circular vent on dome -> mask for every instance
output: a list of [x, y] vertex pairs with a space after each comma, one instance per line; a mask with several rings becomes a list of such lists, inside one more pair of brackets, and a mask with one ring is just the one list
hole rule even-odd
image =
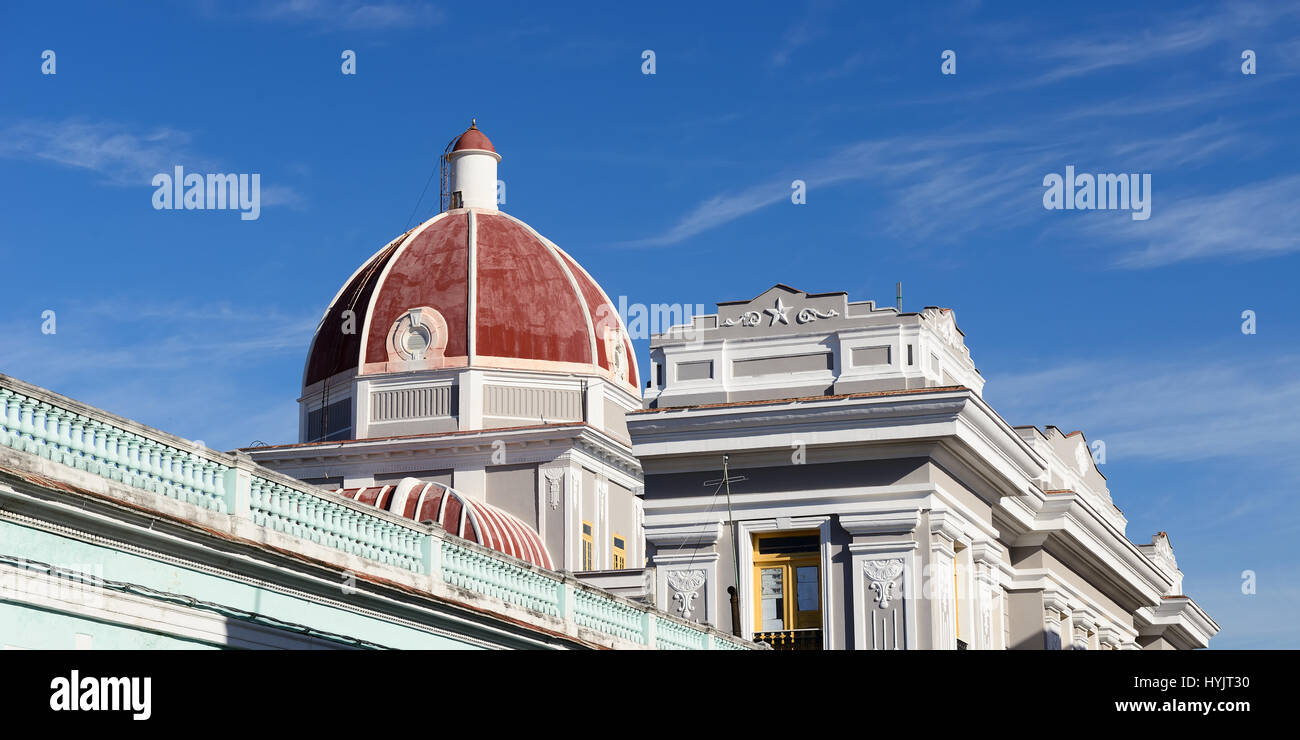
[[414, 363], [423, 363], [431, 367], [441, 366], [447, 341], [447, 329], [445, 320], [437, 310], [429, 307], [421, 307], [406, 311], [394, 323], [389, 331], [388, 346], [389, 362]]

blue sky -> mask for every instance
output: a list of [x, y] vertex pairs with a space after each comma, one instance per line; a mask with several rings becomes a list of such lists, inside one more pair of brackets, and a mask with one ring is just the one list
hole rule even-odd
[[[695, 304], [752, 297], [777, 282], [892, 304], [896, 280], [904, 282], [905, 307], [952, 306], [983, 376], [986, 397], [1011, 424], [1055, 425], [1107, 441], [1106, 475], [1135, 542], [1168, 530], [1190, 593], [1223, 625], [1215, 647], [1300, 647], [1291, 617], [1300, 609], [1300, 559], [1292, 546], [1300, 529], [1300, 388], [1296, 276], [1300, 258], [1300, 7], [1293, 4], [1088, 3], [1074, 9], [1033, 3], [703, 3], [451, 5], [400, 1], [296, 0], [133, 4], [8, 2], [0, 34], [0, 202], [0, 371], [218, 448], [293, 441], [302, 362], [316, 322], [341, 283], [372, 252], [437, 207], [437, 182], [415, 207], [444, 145], [475, 116], [504, 158], [505, 207], [575, 255], [617, 301]], [[154, 211], [150, 178], [178, 164], [191, 171], [261, 173], [262, 211], [254, 222], [229, 211]], [[1045, 211], [1042, 179], [1072, 164], [1079, 171], [1152, 175], [1151, 219], [1137, 222], [1123, 211]], [[791, 180], [807, 182], [807, 204], [790, 203]], [[357, 75], [341, 74], [342, 50], [356, 51]], [[956, 75], [940, 74], [942, 51], [956, 52]], [[1257, 594], [1241, 594], [1242, 571], [1256, 571]], [[56, 52], [56, 75], [41, 75], [43, 50]], [[1256, 52], [1257, 74], [1241, 74], [1244, 49]], [[644, 49], [656, 52], [656, 75], [641, 74]], [[1243, 310], [1256, 312], [1257, 334], [1241, 333]], [[41, 333], [44, 310], [56, 311], [57, 334]]]

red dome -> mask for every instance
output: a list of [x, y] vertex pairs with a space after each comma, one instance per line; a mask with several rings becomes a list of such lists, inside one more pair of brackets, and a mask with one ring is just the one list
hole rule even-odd
[[453, 147], [453, 151], [470, 150], [484, 150], [495, 153], [495, 150], [491, 142], [486, 135], [476, 128], [476, 124], [472, 124], [471, 127], [460, 136]]
[[[362, 374], [400, 371], [408, 366], [393, 366], [393, 328], [413, 311], [424, 308], [425, 322], [438, 325], [437, 356], [427, 367], [486, 367], [585, 374], [607, 377], [636, 394], [639, 380], [632, 345], [613, 302], [575, 260], [522, 222], [501, 212], [468, 209], [443, 213], [386, 245], [355, 273], [326, 312], [309, 352], [303, 387], [356, 367]], [[345, 311], [353, 311], [354, 333], [339, 330], [348, 323]]]
[[463, 495], [454, 489], [435, 483], [408, 478], [396, 485], [334, 490], [340, 495], [420, 522], [433, 521], [452, 534], [547, 569], [553, 569], [553, 562], [538, 533], [520, 519], [498, 508]]

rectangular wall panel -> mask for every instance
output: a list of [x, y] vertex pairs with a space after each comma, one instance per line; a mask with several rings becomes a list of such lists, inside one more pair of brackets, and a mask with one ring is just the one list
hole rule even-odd
[[538, 421], [578, 421], [582, 419], [581, 392], [577, 390], [484, 385], [484, 416], [506, 417]]
[[712, 361], [707, 361], [686, 362], [676, 363], [676, 381], [705, 380], [713, 378], [712, 365]]
[[875, 346], [873, 347], [860, 347], [852, 349], [852, 365], [857, 366], [890, 365], [890, 346]]
[[447, 416], [451, 414], [452, 386], [430, 387], [375, 391], [371, 396], [371, 422], [379, 422]]
[[737, 360], [733, 361], [733, 377], [743, 377], [813, 371], [825, 371], [833, 368], [833, 356], [829, 353], [820, 353], [791, 356]]

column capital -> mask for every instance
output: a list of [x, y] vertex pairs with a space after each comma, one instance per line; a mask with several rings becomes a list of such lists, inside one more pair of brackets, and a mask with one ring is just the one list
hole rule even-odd
[[860, 536], [890, 534], [911, 534], [920, 526], [920, 507], [909, 508], [888, 509], [839, 515], [839, 525], [854, 537]]

